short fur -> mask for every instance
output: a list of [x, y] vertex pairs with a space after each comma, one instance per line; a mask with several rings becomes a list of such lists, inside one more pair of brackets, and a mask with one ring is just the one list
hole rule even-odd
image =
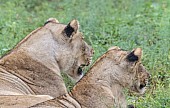
[[[99, 58], [96, 62], [90, 69], [84, 77], [75, 85], [73, 89], [70, 93], [48, 101], [41, 103], [31, 107], [32, 108], [47, 108], [45, 107], [52, 108], [127, 108], [125, 97], [123, 93], [123, 88], [127, 88], [136, 92], [139, 93], [143, 94], [145, 90], [146, 86], [148, 82], [149, 74], [145, 68], [141, 63], [142, 49], [138, 48], [130, 52], [126, 51], [122, 51], [120, 48], [116, 47], [112, 47], [111, 49]], [[131, 61], [133, 59], [129, 59], [129, 57], [132, 58], [138, 58], [138, 59]]]
[[[7, 55], [3, 56], [0, 60], [0, 95], [40, 95], [48, 95], [53, 97], [57, 97], [61, 95], [66, 94], [67, 92], [64, 82], [61, 76], [61, 72], [65, 73], [73, 79], [77, 81], [82, 77], [82, 73], [78, 71], [80, 67], [84, 66], [89, 65], [93, 52], [92, 48], [83, 40], [83, 36], [81, 32], [79, 32], [79, 25], [77, 20], [73, 20], [67, 25], [59, 23], [56, 19], [50, 18], [45, 24], [44, 26], [39, 28], [35, 30], [27, 36], [12, 49]], [[68, 29], [69, 26], [72, 30], [70, 31], [64, 29]]]

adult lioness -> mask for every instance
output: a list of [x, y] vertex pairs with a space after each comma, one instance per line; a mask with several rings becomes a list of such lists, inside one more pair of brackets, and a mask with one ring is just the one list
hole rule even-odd
[[31, 107], [32, 108], [125, 108], [127, 107], [125, 98], [123, 92], [123, 88], [127, 88], [134, 91], [142, 94], [145, 92], [146, 86], [148, 82], [149, 74], [145, 68], [141, 63], [142, 50], [141, 48], [137, 48], [134, 50], [130, 52], [128, 51], [124, 51], [117, 47], [112, 47], [111, 49], [99, 58], [96, 62], [90, 69], [84, 77], [75, 85], [73, 89], [70, 93], [51, 100], [41, 103]]
[[3, 56], [0, 60], [0, 95], [21, 95], [25, 94], [40, 95], [49, 95], [53, 97], [56, 97], [67, 93], [66, 88], [60, 73], [61, 71], [67, 73], [72, 79], [79, 80], [82, 76], [82, 72], [80, 67], [84, 66], [89, 65], [93, 52], [92, 48], [83, 40], [83, 36], [81, 32], [79, 32], [79, 25], [77, 20], [73, 20], [67, 25], [59, 23], [56, 19], [52, 18], [46, 22], [44, 26], [37, 29], [31, 33], [27, 36], [12, 49], [7, 55]]

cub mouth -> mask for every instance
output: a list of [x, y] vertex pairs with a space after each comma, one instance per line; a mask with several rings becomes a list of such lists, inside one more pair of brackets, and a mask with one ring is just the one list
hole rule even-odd
[[144, 83], [139, 83], [135, 85], [133, 86], [132, 86], [131, 90], [136, 92], [140, 94], [144, 94], [146, 90], [146, 85], [148, 84]]
[[146, 84], [140, 84], [139, 89], [144, 89], [142, 88], [146, 87]]
[[141, 94], [144, 94], [146, 90], [146, 84], [141, 84], [137, 87], [137, 91]]

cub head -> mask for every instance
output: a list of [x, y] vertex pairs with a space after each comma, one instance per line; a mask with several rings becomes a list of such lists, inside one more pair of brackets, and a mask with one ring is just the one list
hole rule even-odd
[[119, 70], [116, 77], [118, 78], [119, 76], [119, 80], [118, 82], [125, 87], [127, 87], [131, 90], [136, 92], [142, 94], [145, 92], [146, 86], [148, 84], [148, 80], [150, 76], [150, 75], [145, 68], [141, 62], [142, 54], [142, 50], [141, 48], [137, 48], [129, 52], [130, 51], [126, 51], [122, 50], [118, 47], [113, 47], [108, 50], [112, 50], [113, 53], [111, 54], [114, 54], [114, 58], [116, 62], [117, 67], [118, 66], [117, 70]]
[[50, 18], [45, 24], [44, 26], [49, 29], [50, 29], [51, 33], [52, 35], [53, 33], [53, 37], [57, 46], [56, 50], [55, 55], [56, 60], [60, 68], [60, 70], [67, 74], [68, 76], [77, 81], [83, 76], [82, 68], [85, 66], [87, 66], [91, 63], [93, 54], [94, 53], [92, 47], [85, 42], [83, 35], [79, 30], [79, 23], [77, 20], [73, 20], [68, 23], [67, 25], [59, 23], [59, 21], [53, 18]]
[[127, 59], [127, 63], [128, 61], [131, 65], [132, 62], [132, 68], [131, 66], [132, 71], [134, 74], [135, 75], [133, 79], [133, 83], [131, 87], [131, 91], [132, 90], [138, 93], [142, 94], [144, 93], [146, 89], [146, 84], [147, 86], [150, 75], [141, 62], [142, 54], [142, 50], [141, 48], [137, 48], [135, 49], [128, 54], [126, 58]]

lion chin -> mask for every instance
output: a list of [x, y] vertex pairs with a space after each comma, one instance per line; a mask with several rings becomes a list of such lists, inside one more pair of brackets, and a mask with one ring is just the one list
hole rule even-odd
[[138, 83], [131, 87], [131, 90], [135, 92], [140, 94], [144, 94], [146, 90], [146, 87], [147, 83], [142, 83], [138, 82]]

